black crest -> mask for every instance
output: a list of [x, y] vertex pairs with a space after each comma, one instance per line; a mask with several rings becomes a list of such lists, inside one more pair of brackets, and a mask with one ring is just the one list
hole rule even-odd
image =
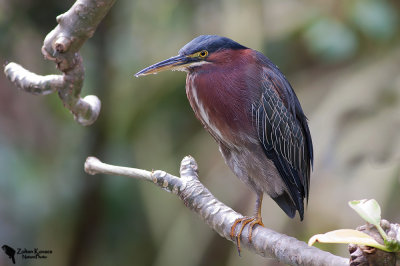
[[223, 49], [246, 49], [248, 48], [228, 38], [215, 35], [202, 35], [197, 37], [185, 45], [179, 52], [180, 55], [189, 55], [198, 52], [202, 50], [206, 50], [211, 53], [212, 52]]

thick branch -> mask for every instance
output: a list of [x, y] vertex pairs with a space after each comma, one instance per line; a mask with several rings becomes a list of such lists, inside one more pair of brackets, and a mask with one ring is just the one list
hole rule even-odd
[[[200, 182], [198, 177], [196, 160], [189, 156], [182, 160], [180, 171], [180, 178], [159, 170], [152, 172], [139, 169], [116, 166], [105, 164], [94, 157], [88, 157], [85, 163], [85, 171], [92, 175], [100, 173], [115, 175], [121, 175], [153, 182], [165, 190], [177, 195], [184, 203], [188, 208], [195, 212], [214, 230], [219, 234], [229, 240], [234, 242], [230, 236], [230, 231], [234, 221], [243, 215], [236, 212], [216, 199]], [[247, 237], [243, 237], [241, 244], [256, 253], [265, 257], [273, 257], [282, 262], [292, 265], [333, 265], [337, 266], [349, 264], [349, 260], [332, 254], [313, 247], [309, 247], [306, 243], [285, 235], [281, 234], [260, 226], [254, 227], [252, 243], [249, 243]], [[247, 236], [247, 226], [243, 232], [243, 236]]]
[[54, 61], [58, 69], [62, 71], [64, 75], [51, 75], [43, 76], [32, 73], [15, 63], [10, 63], [5, 66], [4, 72], [9, 79], [18, 87], [27, 92], [37, 95], [45, 95], [58, 90], [59, 96], [63, 102], [64, 106], [72, 112], [76, 121], [80, 124], [85, 126], [90, 125], [95, 122], [100, 112], [101, 104], [100, 100], [92, 94], [81, 99], [80, 94], [82, 88], [84, 77], [84, 69], [82, 59], [78, 51], [87, 39], [93, 35], [98, 25], [115, 2], [115, 0], [78, 0], [67, 12], [57, 17], [58, 24], [46, 37], [42, 48], [42, 52], [46, 59]]

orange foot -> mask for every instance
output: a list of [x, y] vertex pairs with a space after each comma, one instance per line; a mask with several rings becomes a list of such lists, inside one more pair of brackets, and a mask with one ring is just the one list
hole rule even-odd
[[[261, 217], [256, 217], [258, 216], [252, 217], [248, 217], [247, 216], [240, 218], [236, 219], [234, 223], [231, 228], [231, 232], [230, 235], [233, 240], [234, 236], [236, 239], [238, 252], [240, 257], [240, 250], [241, 252], [240, 243], [240, 238], [242, 234], [242, 232], [245, 226], [250, 223], [250, 227], [248, 233], [248, 237], [250, 244], [252, 241], [252, 235], [253, 227], [257, 224], [263, 226], [262, 220]], [[238, 234], [236, 236], [235, 234], [236, 228], [239, 223], [242, 223], [241, 227]]]

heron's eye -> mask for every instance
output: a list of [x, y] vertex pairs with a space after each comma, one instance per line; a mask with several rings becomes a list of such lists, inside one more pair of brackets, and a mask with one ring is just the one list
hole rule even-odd
[[200, 51], [198, 55], [199, 55], [200, 58], [204, 58], [207, 57], [208, 53], [208, 51], [207, 50], [204, 50]]

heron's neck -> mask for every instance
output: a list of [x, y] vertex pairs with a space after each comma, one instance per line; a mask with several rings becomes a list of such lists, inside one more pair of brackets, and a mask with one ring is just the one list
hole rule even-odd
[[249, 98], [251, 94], [248, 85], [248, 77], [245, 69], [249, 67], [244, 64], [235, 64], [236, 67], [224, 67], [211, 64], [207, 64], [196, 70], [188, 73], [186, 83], [186, 93], [192, 108], [198, 118], [217, 141], [226, 140], [231, 139], [234, 143], [235, 135], [239, 130], [251, 130], [252, 126], [251, 121], [251, 101]]

